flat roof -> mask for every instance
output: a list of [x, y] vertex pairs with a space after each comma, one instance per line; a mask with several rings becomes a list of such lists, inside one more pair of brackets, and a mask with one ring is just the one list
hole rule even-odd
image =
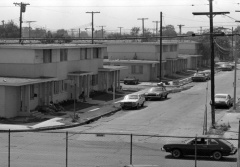
[[[106, 63], [130, 63], [128, 64], [132, 63], [131, 64], [137, 63], [140, 64], [138, 63], [143, 64], [155, 64], [160, 62], [158, 61], [144, 60], [122, 60], [118, 59], [114, 60], [104, 59], [103, 62]], [[167, 62], [164, 60], [162, 60], [162, 62]]]
[[100, 72], [107, 71], [114, 71], [128, 69], [128, 67], [124, 66], [118, 66], [104, 65], [103, 68], [98, 68], [98, 71], [102, 71]]
[[90, 73], [90, 75], [94, 73], [90, 71], [76, 71], [74, 72], [70, 72], [66, 75], [71, 76], [78, 76], [89, 75]]
[[22, 49], [63, 49], [74, 48], [72, 49], [77, 48], [92, 48], [99, 47], [97, 48], [102, 47], [108, 47], [104, 44], [21, 44], [23, 45], [19, 44], [0, 44], [0, 48], [9, 48], [13, 49], [11, 48]]
[[48, 77], [50, 78], [45, 77], [41, 78], [26, 78], [10, 77], [0, 77], [0, 86], [21, 86], [33, 84], [46, 82], [53, 81], [57, 81], [57, 78], [52, 78]]

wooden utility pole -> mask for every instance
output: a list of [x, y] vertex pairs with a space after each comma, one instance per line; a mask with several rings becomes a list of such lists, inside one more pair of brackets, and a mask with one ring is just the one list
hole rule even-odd
[[158, 28], [158, 23], [160, 23], [160, 21], [154, 21], [152, 22], [156, 23], [156, 34], [157, 36]]
[[120, 30], [120, 37], [121, 35], [121, 29], [124, 27], [118, 27]]
[[162, 70], [162, 12], [160, 12], [160, 51], [159, 49], [160, 54], [159, 63], [159, 82], [161, 82], [162, 74], [161, 76]]
[[23, 2], [19, 3], [12, 3], [16, 6], [20, 6], [20, 21], [19, 19], [20, 23], [20, 31], [19, 29], [20, 33], [19, 31], [19, 36], [20, 40], [19, 38], [19, 43], [21, 43], [22, 33], [22, 12], [23, 14], [26, 10], [26, 6], [31, 4], [21, 3]]
[[101, 27], [102, 34], [102, 38], [103, 38], [103, 34], [104, 34], [103, 30], [105, 29], [102, 28], [107, 26], [98, 26]]
[[212, 125], [213, 129], [215, 126], [215, 81], [214, 76], [215, 70], [214, 66], [215, 66], [214, 58], [215, 58], [214, 54], [214, 50], [213, 35], [214, 37], [213, 30], [213, 15], [220, 15], [229, 14], [229, 12], [213, 12], [212, 1], [214, 0], [209, 0], [209, 12], [193, 12], [193, 15], [205, 15], [209, 16], [210, 22], [210, 36], [211, 54], [211, 103], [211, 107]]
[[95, 12], [91, 11], [93, 12], [85, 12], [88, 13], [92, 14], [92, 45], [94, 43], [93, 39], [94, 25], [94, 20], [93, 15], [96, 13], [101, 13], [99, 12]]
[[182, 33], [182, 27], [186, 25], [180, 25], [182, 24], [178, 25], [179, 27], [179, 35], [183, 34]]
[[147, 20], [149, 18], [138, 18], [138, 20], [142, 20], [142, 26], [143, 38], [145, 36], [144, 33], [144, 20]]
[[26, 21], [24, 22], [29, 24], [29, 28], [28, 26], [29, 30], [29, 39], [31, 36], [30, 37], [31, 34], [31, 29], [30, 31], [31, 27], [30, 24], [33, 22], [37, 22], [35, 21]]

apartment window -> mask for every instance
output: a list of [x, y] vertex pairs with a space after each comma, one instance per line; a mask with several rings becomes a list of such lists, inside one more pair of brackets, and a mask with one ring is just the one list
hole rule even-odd
[[60, 49], [60, 61], [67, 61], [68, 54], [68, 50], [66, 49]]
[[99, 48], [93, 48], [93, 58], [100, 58], [100, 53], [101, 49]]
[[168, 46], [167, 45], [163, 45], [163, 52], [168, 52]]
[[88, 59], [87, 58], [87, 49], [85, 48], [81, 48], [80, 51], [80, 60]]
[[44, 49], [43, 52], [43, 62], [46, 63], [51, 63], [52, 61], [52, 50], [50, 49]]
[[176, 51], [177, 49], [177, 45], [171, 45], [170, 47], [170, 51]]
[[143, 66], [141, 65], [132, 65], [131, 68], [132, 74], [143, 74]]
[[92, 86], [94, 86], [98, 84], [98, 74], [94, 75], [92, 75]]
[[30, 85], [30, 99], [33, 100], [34, 98], [34, 85]]
[[58, 94], [59, 92], [59, 81], [54, 81], [54, 94]]

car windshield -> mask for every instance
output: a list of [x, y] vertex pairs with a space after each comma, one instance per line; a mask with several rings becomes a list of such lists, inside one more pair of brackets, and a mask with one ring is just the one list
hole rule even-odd
[[215, 98], [217, 98], [226, 99], [226, 95], [216, 95]]
[[229, 142], [229, 141], [221, 139], [219, 139], [219, 140], [230, 147], [232, 147], [232, 143]]
[[126, 99], [138, 99], [138, 95], [128, 95], [127, 94]]
[[155, 91], [159, 92], [157, 91], [163, 91], [165, 89], [162, 87], [155, 87], [153, 88], [152, 88], [148, 91], [151, 92], [157, 92]]

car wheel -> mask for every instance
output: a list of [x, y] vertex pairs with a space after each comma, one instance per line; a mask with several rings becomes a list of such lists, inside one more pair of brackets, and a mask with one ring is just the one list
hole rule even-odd
[[144, 105], [144, 101], [141, 106], [142, 108]]
[[168, 95], [168, 94], [166, 94], [165, 97], [166, 100]]
[[178, 149], [174, 149], [172, 152], [172, 156], [175, 158], [180, 158], [182, 155], [181, 151]]
[[137, 104], [136, 109], [139, 109], [139, 104]]
[[220, 151], [217, 151], [213, 152], [213, 159], [218, 160], [220, 160], [222, 157], [222, 153]]
[[145, 98], [146, 101], [148, 101], [148, 98]]

